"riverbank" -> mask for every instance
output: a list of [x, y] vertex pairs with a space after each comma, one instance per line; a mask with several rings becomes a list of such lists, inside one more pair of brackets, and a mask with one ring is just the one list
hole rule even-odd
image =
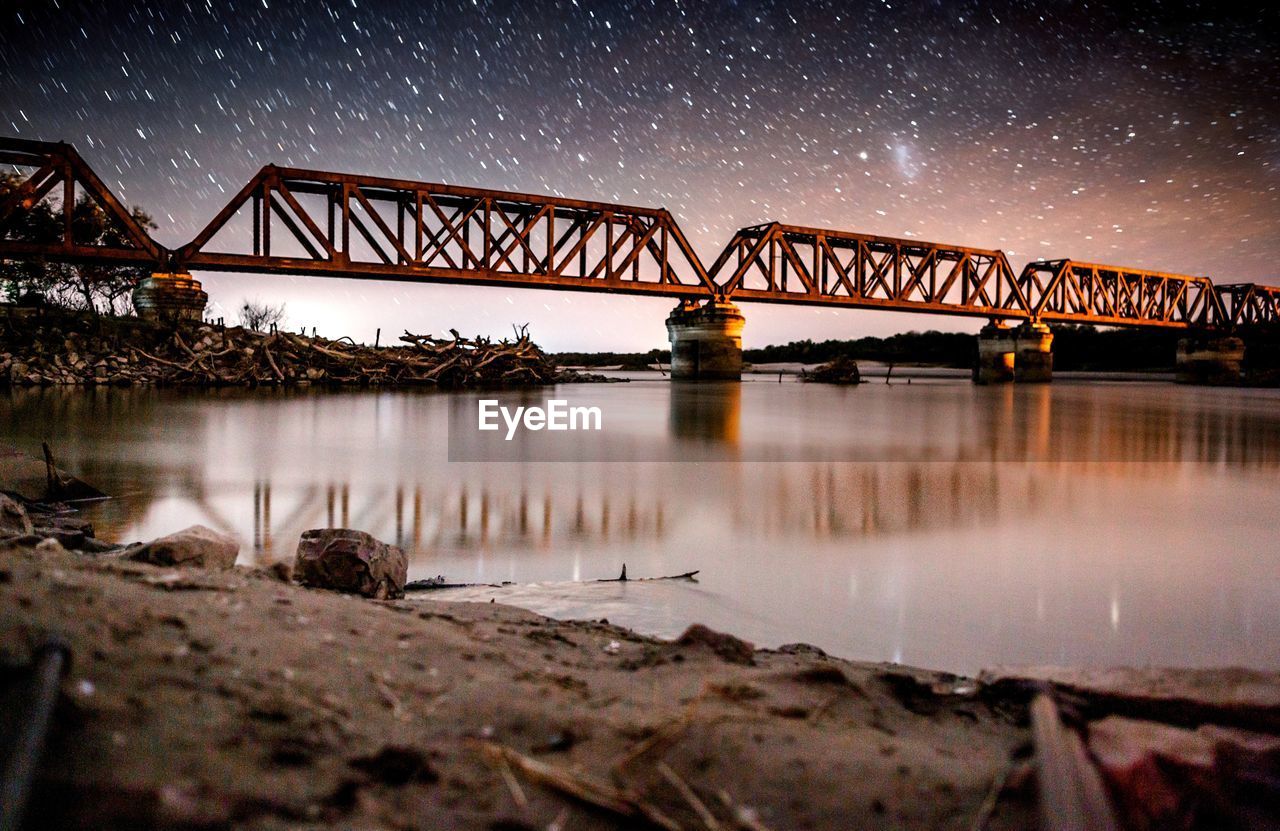
[[[629, 800], [693, 828], [699, 824], [680, 781], [721, 819], [739, 815], [766, 828], [844, 828], [890, 821], [904, 827], [937, 828], [975, 814], [1012, 753], [1027, 738], [1014, 709], [955, 692], [954, 677], [834, 660], [809, 647], [757, 652], [730, 636], [694, 633], [683, 643], [661, 642], [603, 622], [559, 622], [498, 604], [364, 600], [285, 584], [265, 572], [180, 570], [70, 554], [49, 546], [6, 551], [0, 583], [1, 646], [9, 656], [23, 656], [44, 633], [57, 632], [69, 642], [74, 658], [32, 813], [35, 828], [477, 828], [616, 827], [619, 812], [591, 808], [512, 769], [531, 759], [567, 776], [630, 794]], [[1025, 827], [1025, 814], [1010, 805], [1011, 827]]]
[[[604, 621], [556, 621], [505, 605], [415, 600], [375, 601], [294, 585], [285, 570], [167, 568], [18, 539], [0, 548], [0, 648], [9, 664], [22, 663], [49, 634], [66, 641], [72, 657], [30, 815], [30, 829], [669, 828], [1034, 828], [1037, 790], [1027, 706], [1034, 688], [1054, 689], [1076, 719], [1093, 720], [1125, 775], [1148, 758], [1131, 736], [1169, 730], [1158, 749], [1176, 769], [1202, 733], [1168, 725], [1280, 730], [1280, 676], [1236, 670], [1094, 674], [1057, 670], [991, 672], [976, 680], [892, 665], [845, 661], [800, 643], [768, 651], [697, 625], [673, 642], [646, 637]], [[1250, 747], [1274, 764], [1280, 744], [1261, 735]], [[1185, 797], [1157, 790], [1166, 811]]]
[[0, 386], [80, 385], [85, 386], [296, 387], [319, 386], [471, 388], [480, 387], [527, 386], [601, 380], [600, 376], [586, 375], [561, 369], [520, 329], [512, 339], [464, 338], [453, 330], [447, 338], [404, 332], [396, 346], [365, 346], [344, 338], [334, 340], [277, 330], [267, 333], [188, 320], [165, 326], [133, 317], [96, 316], [47, 306], [34, 309], [13, 309], [0, 320]]

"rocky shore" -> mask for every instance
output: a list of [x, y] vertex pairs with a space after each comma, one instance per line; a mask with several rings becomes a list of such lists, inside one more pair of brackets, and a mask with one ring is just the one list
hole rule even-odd
[[358, 532], [322, 528], [303, 536], [297, 564], [266, 569], [237, 567], [235, 541], [198, 527], [138, 546], [93, 543], [92, 529], [30, 518], [9, 500], [0, 507], [8, 538], [0, 543], [0, 654], [10, 687], [41, 642], [56, 635], [72, 655], [25, 827], [32, 829], [551, 829], [1036, 828], [1043, 791], [1044, 726], [1028, 716], [1032, 698], [1046, 692], [1060, 707], [1066, 736], [1083, 736], [1125, 828], [1271, 828], [1280, 750], [1280, 677], [1246, 671], [1158, 672], [1001, 671], [973, 679], [897, 666], [844, 661], [800, 643], [769, 651], [696, 625], [675, 641], [656, 640], [601, 621], [554, 621], [513, 607], [404, 598], [404, 553]]
[[600, 379], [560, 369], [521, 329], [510, 339], [464, 338], [454, 331], [447, 338], [403, 333], [397, 346], [369, 347], [346, 338], [333, 340], [277, 330], [265, 333], [244, 328], [185, 321], [162, 325], [132, 317], [97, 317], [49, 307], [8, 311], [0, 320], [0, 386], [95, 385], [131, 386], [138, 385], [219, 387], [236, 386], [422, 386], [446, 389], [504, 386], [529, 386]]

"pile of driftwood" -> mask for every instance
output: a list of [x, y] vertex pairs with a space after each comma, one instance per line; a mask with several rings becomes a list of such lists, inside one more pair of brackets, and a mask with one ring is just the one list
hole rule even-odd
[[537, 385], [588, 379], [559, 369], [529, 337], [525, 328], [517, 329], [514, 339], [463, 338], [453, 329], [449, 338], [404, 333], [401, 345], [378, 348], [356, 344], [348, 338], [333, 340], [284, 332], [264, 333], [237, 327], [196, 324], [165, 328], [131, 325], [125, 333], [64, 321], [62, 326], [42, 328], [19, 337], [10, 331], [0, 355], [0, 383], [21, 386], [65, 384], [102, 385], [266, 386], [339, 385], [382, 386], [426, 385], [447, 389], [471, 387]]

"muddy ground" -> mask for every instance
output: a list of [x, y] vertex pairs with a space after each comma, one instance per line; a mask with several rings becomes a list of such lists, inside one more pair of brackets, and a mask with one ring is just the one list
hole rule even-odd
[[[62, 552], [46, 543], [43, 552], [21, 547], [0, 553], [0, 651], [19, 663], [47, 632], [65, 636], [74, 654], [29, 819], [37, 829], [245, 828], [250, 829], [582, 829], [628, 827], [736, 828], [970, 828], [1028, 738], [1022, 703], [975, 694], [975, 684], [943, 675], [837, 660], [809, 646], [757, 652], [736, 639], [696, 630], [682, 643], [649, 639], [605, 622], [559, 622], [501, 605], [407, 600], [378, 602], [290, 585], [265, 572], [180, 570]], [[1033, 802], [1015, 783], [1000, 800], [990, 828], [1031, 827]]]
[[[378, 601], [296, 586], [282, 569], [165, 568], [102, 554], [71, 552], [37, 534], [0, 541], [0, 740], [21, 709], [22, 667], [50, 635], [65, 639], [72, 653], [26, 829], [551, 829], [658, 828], [670, 829], [1037, 828], [1039, 784], [1026, 710], [1033, 693], [1050, 690], [1063, 716], [1085, 734], [1128, 828], [1272, 828], [1280, 818], [1280, 674], [1238, 669], [1197, 670], [1029, 668], [989, 671], [976, 680], [896, 666], [843, 661], [801, 644], [767, 651], [696, 625], [674, 642], [648, 638], [604, 621], [555, 621], [509, 606], [419, 599]], [[1035, 752], [1051, 749], [1039, 720]]]

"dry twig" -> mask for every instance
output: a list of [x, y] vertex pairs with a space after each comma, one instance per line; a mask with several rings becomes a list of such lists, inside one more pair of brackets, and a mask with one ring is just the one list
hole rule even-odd
[[670, 831], [681, 831], [681, 826], [654, 806], [623, 789], [592, 781], [579, 773], [547, 764], [527, 756], [511, 748], [492, 742], [481, 742], [480, 747], [485, 759], [497, 768], [504, 763], [536, 783], [621, 818], [647, 821], [650, 825]]

